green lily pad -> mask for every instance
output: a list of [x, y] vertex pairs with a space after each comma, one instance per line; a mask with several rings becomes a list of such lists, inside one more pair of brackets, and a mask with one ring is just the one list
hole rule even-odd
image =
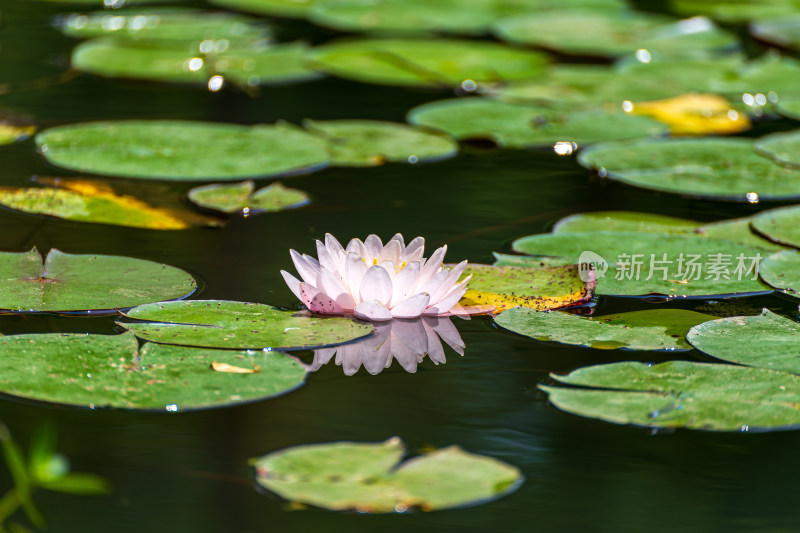
[[[800, 49], [800, 11], [793, 13], [783, 13], [780, 17], [764, 19], [755, 21], [749, 26], [750, 33], [757, 38], [769, 43], [783, 47], [797, 50]], [[800, 4], [796, 7], [800, 10]]]
[[603, 231], [643, 232], [648, 233], [693, 233], [701, 224], [697, 222], [668, 216], [637, 212], [625, 211], [597, 211], [599, 212], [581, 213], [562, 218], [553, 227], [553, 233]]
[[540, 340], [603, 349], [654, 350], [688, 350], [692, 348], [685, 340], [686, 334], [692, 326], [714, 319], [713, 316], [686, 310], [672, 309], [638, 311], [594, 317], [585, 317], [562, 312], [543, 312], [518, 307], [504, 312], [495, 317], [495, 322], [505, 329]]
[[759, 316], [741, 316], [718, 319], [701, 324], [692, 328], [687, 335], [688, 342], [695, 348], [708, 355], [725, 361], [754, 367], [800, 374], [800, 324], [764, 309]]
[[272, 15], [283, 17], [301, 18], [306, 16], [309, 10], [317, 0], [211, 0], [212, 4], [232, 9], [261, 14]]
[[261, 43], [271, 36], [268, 28], [256, 19], [232, 13], [212, 13], [186, 8], [151, 8], [147, 9], [127, 9], [80, 14], [72, 14], [61, 20], [61, 29], [64, 34], [78, 38], [112, 36], [116, 39], [155, 42], [168, 41], [193, 42], [207, 41], [210, 50], [221, 45], [211, 41], [226, 41], [223, 45], [226, 49], [231, 46]]
[[686, 15], [707, 15], [721, 21], [732, 23], [741, 23], [761, 18], [784, 16], [793, 11], [800, 9], [800, 4], [795, 0], [761, 0], [757, 2], [753, 2], [746, 0], [670, 0], [669, 7], [676, 12]]
[[[319, 78], [321, 74], [305, 67], [303, 63], [308, 46], [303, 43], [280, 44], [256, 49], [234, 49], [228, 52], [203, 54], [181, 42], [151, 46], [109, 38], [95, 38], [80, 44], [72, 52], [72, 67], [82, 71], [105, 77], [207, 85], [212, 77], [221, 75], [221, 84], [227, 80], [241, 87], [307, 81]], [[222, 85], [209, 88], [219, 90]]]
[[438, 40], [365, 39], [333, 42], [316, 48], [308, 55], [311, 65], [330, 74], [363, 82], [391, 85], [453, 88], [467, 84], [478, 84], [537, 76], [542, 73], [547, 60], [545, 55], [536, 51], [521, 50], [488, 41]]
[[762, 212], [752, 218], [751, 223], [752, 228], [772, 241], [800, 249], [800, 205], [774, 209]]
[[800, 74], [800, 61], [790, 57], [784, 57], [774, 53], [768, 53], [745, 64], [736, 70], [730, 71], [724, 76], [716, 76], [706, 81], [710, 91], [729, 95], [737, 99], [741, 99], [743, 93], [761, 94], [767, 100], [763, 103], [778, 101], [786, 95], [792, 95], [798, 93], [798, 87], [794, 81]]
[[734, 139], [709, 138], [699, 139], [641, 140], [623, 143], [605, 143], [588, 148], [579, 154], [578, 162], [585, 167], [596, 170], [600, 175], [639, 187], [693, 196], [735, 201], [755, 202], [761, 200], [774, 200], [800, 197], [800, 170], [788, 168], [774, 163], [753, 151], [753, 140], [740, 138]]
[[[637, 296], [657, 294], [679, 297], [761, 293], [769, 292], [769, 288], [755, 278], [755, 264], [762, 256], [759, 250], [736, 243], [687, 234], [672, 234], [598, 231], [594, 232], [546, 234], [527, 236], [513, 242], [514, 251], [531, 255], [562, 257], [567, 261], [581, 263], [587, 260], [594, 262], [598, 281], [597, 293], [604, 295]], [[584, 252], [597, 254], [587, 259]]]
[[99, 311], [124, 309], [146, 303], [185, 297], [196, 290], [196, 282], [191, 275], [177, 268], [149, 261], [120, 256], [98, 255], [79, 255], [67, 254], [52, 248], [44, 260], [37, 249], [22, 253], [0, 252], [0, 309], [24, 312], [42, 312]]
[[503, 496], [519, 486], [522, 476], [518, 469], [493, 458], [467, 453], [455, 445], [434, 451], [398, 464], [405, 452], [405, 447], [400, 439], [395, 437], [381, 443], [365, 443], [343, 442], [299, 446], [275, 452], [253, 460], [258, 484], [291, 501], [339, 511], [354, 510], [363, 513], [403, 512], [411, 507], [429, 511], [481, 503]]
[[295, 127], [286, 124], [244, 126], [233, 124], [161, 120], [131, 120], [111, 122], [95, 122], [62, 126], [45, 130], [35, 137], [40, 151], [50, 163], [77, 171], [121, 177], [172, 180], [235, 180], [247, 177], [270, 176], [311, 170], [325, 164], [328, 159], [326, 144], [317, 138]]
[[800, 252], [793, 250], [786, 250], [772, 254], [761, 261], [759, 265], [759, 275], [762, 281], [774, 288], [783, 290], [793, 296], [800, 297]]
[[229, 405], [263, 399], [283, 394], [301, 385], [307, 372], [305, 366], [296, 360], [278, 352], [217, 350], [181, 347], [148, 343], [140, 350], [135, 335], [127, 333], [121, 335], [57, 334], [15, 335], [0, 337], [0, 393], [39, 401], [94, 408], [110, 407], [117, 408], [157, 410], [172, 412]]
[[566, 376], [550, 375], [561, 383], [594, 389], [539, 386], [549, 394], [549, 401], [562, 410], [585, 417], [595, 418], [619, 424], [631, 424], [648, 427], [675, 428], [681, 427], [715, 431], [752, 431], [788, 428], [800, 424], [800, 412], [795, 406], [800, 404], [800, 377], [784, 372], [731, 365], [672, 361], [656, 365], [628, 362], [593, 366], [579, 369]]
[[669, 17], [636, 11], [559, 10], [547, 12], [537, 12], [501, 20], [494, 25], [495, 33], [502, 39], [519, 44], [540, 46], [570, 54], [597, 56], [619, 56], [643, 49], [655, 57], [695, 56], [734, 47], [739, 43], [734, 35], [718, 28], [710, 20], [700, 17], [677, 21]]
[[302, 191], [285, 187], [279, 182], [275, 182], [256, 191], [254, 181], [246, 181], [241, 183], [227, 184], [215, 184], [193, 188], [188, 193], [188, 197], [191, 201], [199, 206], [228, 213], [240, 212], [245, 215], [250, 215], [265, 212], [272, 212], [295, 208], [307, 204], [309, 200], [308, 195]]
[[449, 135], [399, 123], [369, 120], [348, 120], [310, 121], [303, 123], [307, 130], [328, 142], [332, 166], [373, 166], [382, 164], [387, 161], [393, 162], [412, 163], [441, 160], [455, 156], [458, 152], [458, 144]]
[[561, 142], [588, 143], [612, 139], [625, 139], [659, 135], [667, 132], [667, 126], [650, 118], [628, 114], [621, 111], [608, 112], [603, 110], [581, 111], [572, 113], [562, 112], [549, 108], [518, 105], [481, 98], [457, 98], [424, 104], [411, 110], [408, 115], [408, 122], [445, 131], [459, 139], [490, 139], [501, 147], [520, 148], [545, 145]]
[[188, 346], [237, 349], [281, 349], [290, 350], [309, 349], [347, 342], [370, 335], [374, 328], [370, 325], [357, 323], [351, 319], [338, 317], [324, 318], [297, 316], [292, 311], [281, 311], [270, 306], [254, 303], [211, 300], [194, 300], [179, 302], [165, 302], [139, 306], [124, 313], [124, 317], [148, 322], [117, 322], [140, 338], [155, 342]]
[[769, 252], [779, 251], [786, 248], [785, 247], [763, 238], [758, 234], [753, 232], [751, 226], [755, 217], [744, 217], [740, 218], [720, 221], [703, 225], [696, 230], [697, 234], [715, 239], [723, 240], [740, 243], [755, 249], [760, 249]]
[[790, 166], [795, 168], [800, 167], [800, 134], [800, 130], [795, 130], [790, 132], [770, 134], [760, 138], [755, 143], [755, 150], [760, 153], [780, 164]]
[[791, 94], [787, 95], [784, 95], [775, 105], [774, 109], [781, 115], [794, 120], [800, 120], [800, 94]]
[[541, 311], [585, 304], [592, 298], [595, 284], [592, 279], [583, 280], [578, 265], [572, 265], [540, 268], [509, 266], [502, 267], [476, 264], [469, 264], [465, 270], [464, 275], [472, 275], [467, 291], [460, 303], [465, 306], [476, 305], [493, 305], [495, 314], [516, 306], [535, 309]]

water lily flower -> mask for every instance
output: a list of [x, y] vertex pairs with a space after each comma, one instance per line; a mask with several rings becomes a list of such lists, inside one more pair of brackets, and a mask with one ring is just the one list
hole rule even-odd
[[315, 350], [310, 370], [315, 371], [334, 359], [336, 364], [342, 367], [345, 374], [349, 376], [354, 374], [363, 366], [370, 374], [374, 375], [391, 366], [394, 359], [408, 372], [413, 374], [426, 355], [437, 365], [447, 362], [441, 340], [463, 357], [465, 346], [458, 331], [449, 317], [424, 317], [415, 320], [398, 319], [377, 323], [373, 334], [360, 341], [335, 347]]
[[465, 293], [471, 275], [458, 282], [468, 262], [463, 261], [451, 269], [442, 267], [446, 246], [437, 249], [428, 260], [424, 258], [424, 238], [416, 237], [406, 247], [402, 235], [397, 234], [384, 245], [379, 237], [370, 234], [364, 241], [352, 239], [345, 249], [331, 234], [326, 234], [324, 244], [316, 240], [318, 259], [290, 250], [291, 257], [302, 281], [285, 271], [280, 271], [289, 287], [311, 312], [334, 315], [352, 315], [365, 320], [384, 321], [396, 318], [415, 318], [421, 316], [465, 315], [480, 311], [459, 306], [458, 302]]

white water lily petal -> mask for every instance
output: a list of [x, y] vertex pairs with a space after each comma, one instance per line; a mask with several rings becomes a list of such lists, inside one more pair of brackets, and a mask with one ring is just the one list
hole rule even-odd
[[358, 255], [363, 258], [366, 257], [367, 253], [366, 248], [364, 244], [360, 239], [354, 238], [347, 244], [346, 251], [349, 253], [354, 253]]
[[337, 262], [325, 246], [321, 241], [317, 240], [316, 245], [318, 258], [321, 268], [325, 268], [332, 272], [338, 272]]
[[354, 253], [348, 253], [345, 263], [345, 276], [344, 280], [348, 287], [351, 295], [354, 299], [355, 303], [359, 303], [361, 301], [360, 290], [362, 280], [368, 268], [361, 257]]
[[381, 251], [378, 258], [378, 262], [389, 261], [393, 263], [396, 268], [400, 267], [402, 262], [402, 256], [403, 248], [399, 241], [392, 239], [385, 245]]
[[423, 237], [417, 237], [411, 241], [405, 249], [404, 256], [404, 260], [408, 262], [416, 261], [422, 259], [424, 254], [424, 246], [425, 242]]
[[310, 371], [316, 371], [324, 365], [328, 363], [333, 356], [337, 353], [337, 348], [327, 348], [323, 349], [319, 349], [314, 351], [314, 358], [309, 368]]
[[[382, 342], [369, 344], [365, 343], [362, 353], [363, 365], [369, 374], [375, 375], [379, 373], [391, 363], [391, 341], [390, 334], [392, 327], [392, 322], [386, 322], [384, 328], [385, 330], [381, 336], [383, 338]], [[376, 334], [378, 334], [377, 328], [381, 325], [376, 326]]]
[[285, 271], [281, 270], [280, 272], [290, 290], [291, 290], [296, 297], [302, 301], [303, 299], [299, 289], [300, 281], [291, 274]]
[[440, 288], [448, 276], [450, 271], [445, 270], [441, 270], [435, 275], [426, 283], [422, 286], [417, 286], [417, 287], [415, 292], [425, 292], [429, 294], [433, 294], [439, 291]]
[[344, 310], [330, 297], [309, 284], [302, 282], [299, 287], [301, 298], [310, 311], [322, 314], [339, 315], [344, 314]]
[[338, 274], [344, 271], [344, 266], [346, 255], [346, 253], [344, 249], [337, 239], [329, 233], [326, 233], [325, 238], [325, 246], [331, 256], [336, 264], [337, 269], [336, 270]]
[[353, 345], [351, 346], [344, 346], [341, 352], [341, 363], [344, 373], [349, 376], [353, 375], [358, 371], [362, 364], [363, 358], [363, 352], [364, 350], [362, 345]]
[[447, 247], [445, 246], [437, 249], [432, 255], [424, 264], [417, 283], [416, 289], [421, 291], [426, 285], [437, 273], [441, 271], [444, 257]]
[[359, 318], [366, 320], [377, 321], [386, 321], [392, 319], [391, 311], [378, 301], [374, 300], [364, 301], [356, 305], [354, 311], [354, 315]]
[[409, 373], [415, 373], [417, 368], [418, 362], [423, 358], [417, 354], [410, 348], [398, 337], [392, 332], [392, 350], [391, 354], [398, 363]]
[[446, 357], [439, 337], [433, 329], [432, 327], [425, 325], [425, 321], [430, 320], [430, 317], [423, 317], [422, 320], [425, 326], [424, 329], [427, 339], [427, 356], [436, 364], [441, 364], [446, 363]]
[[392, 335], [404, 344], [420, 358], [427, 352], [428, 343], [424, 325], [422, 321], [418, 319], [412, 320], [401, 320], [392, 321]]
[[423, 323], [434, 331], [450, 347], [459, 354], [463, 356], [465, 345], [458, 331], [450, 318], [442, 317], [423, 317]]
[[421, 261], [414, 261], [398, 272], [393, 281], [393, 292], [391, 305], [394, 306], [410, 297], [414, 292], [416, 284], [421, 268]]
[[442, 315], [447, 313], [452, 307], [456, 305], [466, 292], [466, 286], [460, 290], [454, 292], [446, 298], [436, 303], [431, 305], [424, 311], [423, 315]]
[[386, 270], [379, 265], [376, 265], [369, 268], [362, 279], [359, 293], [361, 297], [362, 302], [373, 300], [380, 302], [383, 306], [389, 306], [392, 295], [392, 281]]
[[394, 318], [415, 318], [420, 316], [425, 310], [430, 302], [430, 296], [426, 293], [419, 293], [393, 306], [391, 309], [391, 313]]
[[450, 270], [450, 271], [438, 288], [431, 293], [431, 300], [433, 303], [440, 302], [444, 297], [448, 295], [451, 289], [457, 282], [467, 265], [467, 261], [463, 261]]
[[317, 279], [317, 287], [332, 299], [346, 312], [351, 312], [355, 306], [355, 301], [343, 283], [339, 280], [338, 276], [334, 275], [326, 269], [322, 267]]
[[320, 267], [316, 259], [312, 262], [308, 259], [314, 259], [308, 256], [304, 256], [292, 249], [290, 252], [290, 256], [295, 267], [302, 280], [308, 283], [314, 283], [315, 281]]
[[383, 248], [383, 243], [377, 235], [371, 234], [365, 239], [364, 244], [366, 250], [366, 254], [365, 256], [369, 264], [373, 264], [373, 261], [378, 258]]

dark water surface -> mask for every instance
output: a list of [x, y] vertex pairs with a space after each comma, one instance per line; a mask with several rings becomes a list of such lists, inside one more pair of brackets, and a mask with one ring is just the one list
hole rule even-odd
[[[43, 492], [37, 496], [52, 532], [469, 531], [796, 531], [800, 516], [793, 489], [800, 474], [800, 433], [720, 434], [686, 431], [657, 433], [579, 418], [556, 410], [536, 388], [553, 372], [566, 372], [585, 365], [626, 360], [663, 361], [672, 357], [663, 354], [591, 350], [538, 342], [497, 329], [488, 318], [456, 322], [467, 348], [463, 358], [450, 351], [445, 366], [425, 361], [414, 375], [396, 365], [374, 377], [362, 370], [350, 378], [332, 363], [308, 377], [306, 386], [277, 399], [218, 410], [172, 414], [77, 410], [0, 399], [0, 417], [23, 443], [40, 421], [52, 421], [75, 470], [97, 472], [112, 481], [114, 492], [106, 497], [75, 497]], [[288, 185], [310, 192], [313, 202], [303, 209], [236, 220], [225, 228], [159, 232], [47, 219], [0, 210], [0, 250], [55, 247], [70, 253], [120, 254], [170, 263], [195, 273], [204, 286], [198, 297], [254, 301], [289, 307], [298, 305], [278, 274], [280, 269], [293, 270], [287, 250], [313, 252], [313, 240], [329, 232], [344, 240], [369, 234], [425, 236], [429, 250], [447, 242], [449, 261], [491, 262], [491, 251], [508, 251], [513, 238], [549, 230], [555, 220], [570, 213], [602, 209], [633, 209], [706, 220], [743, 216], [764, 208], [695, 201], [600, 182], [573, 161], [548, 151], [499, 151], [473, 147], [451, 161], [418, 166], [392, 165], [371, 169], [330, 169], [285, 180]], [[92, 119], [177, 118], [253, 123], [310, 118], [376, 118], [400, 121], [412, 106], [449, 95], [442, 92], [393, 89], [332, 79], [264, 90], [256, 99], [232, 89], [214, 95], [198, 88], [99, 79], [87, 75], [44, 88], [29, 87], [26, 81], [65, 72], [73, 42], [49, 26], [52, 17], [70, 8], [22, 0], [1, 0], [0, 82], [17, 84], [14, 92], [0, 96], [0, 107], [30, 113], [42, 127]], [[247, 459], [289, 446], [338, 440], [381, 441], [397, 434], [412, 451], [457, 444], [472, 452], [494, 456], [522, 469], [526, 479], [517, 491], [499, 500], [470, 508], [424, 513], [373, 516], [290, 509], [284, 500], [256, 489]], [[34, 175], [72, 175], [48, 166], [30, 141], [0, 148], [0, 185], [23, 185]], [[0, 333], [62, 331], [115, 333], [113, 319], [0, 316]], [[597, 303], [600, 310], [630, 310], [661, 305], [692, 307], [692, 302], [662, 304], [607, 298]], [[760, 297], [752, 305], [788, 310], [793, 305], [776, 297]], [[163, 186], [114, 180], [145, 195]], [[291, 37], [311, 31], [301, 23], [290, 23], [283, 32]], [[11, 485], [6, 471], [1, 470], [0, 490]], [[169, 185], [166, 190], [178, 197], [187, 188]], [[315, 29], [311, 39], [325, 40], [329, 34]], [[703, 361], [701, 355], [688, 351], [683, 357]]]

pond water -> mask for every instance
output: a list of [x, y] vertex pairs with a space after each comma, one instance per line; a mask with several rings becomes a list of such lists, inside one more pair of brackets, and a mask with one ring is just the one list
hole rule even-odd
[[[53, 532], [202, 531], [518, 531], [795, 531], [798, 516], [790, 495], [800, 468], [798, 431], [751, 434], [645, 430], [581, 418], [554, 409], [536, 385], [550, 382], [548, 375], [599, 363], [633, 360], [658, 362], [677, 358], [668, 354], [595, 350], [540, 342], [498, 329], [487, 316], [468, 321], [455, 320], [466, 347], [463, 358], [448, 349], [446, 364], [421, 363], [416, 373], [407, 373], [396, 364], [375, 377], [362, 370], [350, 377], [331, 362], [309, 376], [306, 385], [279, 398], [222, 409], [172, 414], [73, 409], [0, 398], [0, 417], [21, 442], [27, 442], [36, 424], [49, 420], [59, 433], [59, 447], [71, 460], [74, 470], [96, 472], [111, 481], [113, 493], [98, 498], [42, 492], [37, 498]], [[278, 273], [292, 268], [288, 249], [313, 254], [314, 240], [329, 232], [344, 240], [369, 234], [424, 236], [429, 250], [447, 243], [449, 259], [491, 264], [493, 251], [508, 252], [512, 239], [546, 231], [564, 215], [595, 210], [630, 209], [708, 221], [752, 214], [764, 207], [685, 199], [598, 180], [569, 157], [559, 157], [550, 150], [504, 151], [467, 145], [458, 157], [439, 163], [368, 168], [333, 168], [283, 181], [312, 195], [310, 205], [299, 209], [233, 220], [226, 228], [160, 232], [64, 221], [0, 210], [0, 250], [58, 249], [71, 253], [118, 254], [168, 263], [192, 271], [203, 285], [197, 297], [261, 302], [288, 308], [299, 306]], [[498, 500], [467, 508], [375, 516], [293, 508], [282, 499], [257, 488], [247, 460], [288, 446], [344, 440], [375, 442], [401, 436], [411, 452], [457, 444], [470, 451], [495, 457], [520, 468], [526, 478], [518, 490]], [[172, 118], [248, 123], [336, 118], [368, 118], [401, 121], [412, 106], [450, 96], [445, 91], [390, 88], [327, 78], [315, 82], [264, 88], [255, 99], [235, 89], [212, 93], [197, 88], [103, 79], [83, 74], [67, 82], [19, 89], [0, 96], [0, 106], [32, 115], [41, 127], [95, 119]], [[56, 75], [65, 71], [74, 42], [51, 26], [52, 17], [69, 10], [62, 5], [14, 0], [1, 0], [0, 81], [14, 83]], [[6, 315], [0, 318], [0, 333], [119, 332], [111, 318]], [[47, 165], [31, 140], [2, 148], [1, 184], [21, 186], [33, 176], [74, 175]], [[703, 302], [648, 303], [639, 300], [605, 297], [595, 302], [599, 312], [669, 307], [692, 309]], [[335, 34], [298, 22], [286, 22], [277, 29], [281, 41], [301, 36], [319, 43]], [[750, 298], [751, 305], [792, 312], [795, 304], [776, 296]], [[153, 185], [179, 198], [189, 187]], [[126, 185], [147, 195], [149, 184], [136, 182]], [[8, 473], [0, 468], [0, 487], [11, 486]], [[790, 126], [777, 120], [759, 128], [784, 129]], [[705, 361], [698, 352], [685, 352], [679, 358]]]

